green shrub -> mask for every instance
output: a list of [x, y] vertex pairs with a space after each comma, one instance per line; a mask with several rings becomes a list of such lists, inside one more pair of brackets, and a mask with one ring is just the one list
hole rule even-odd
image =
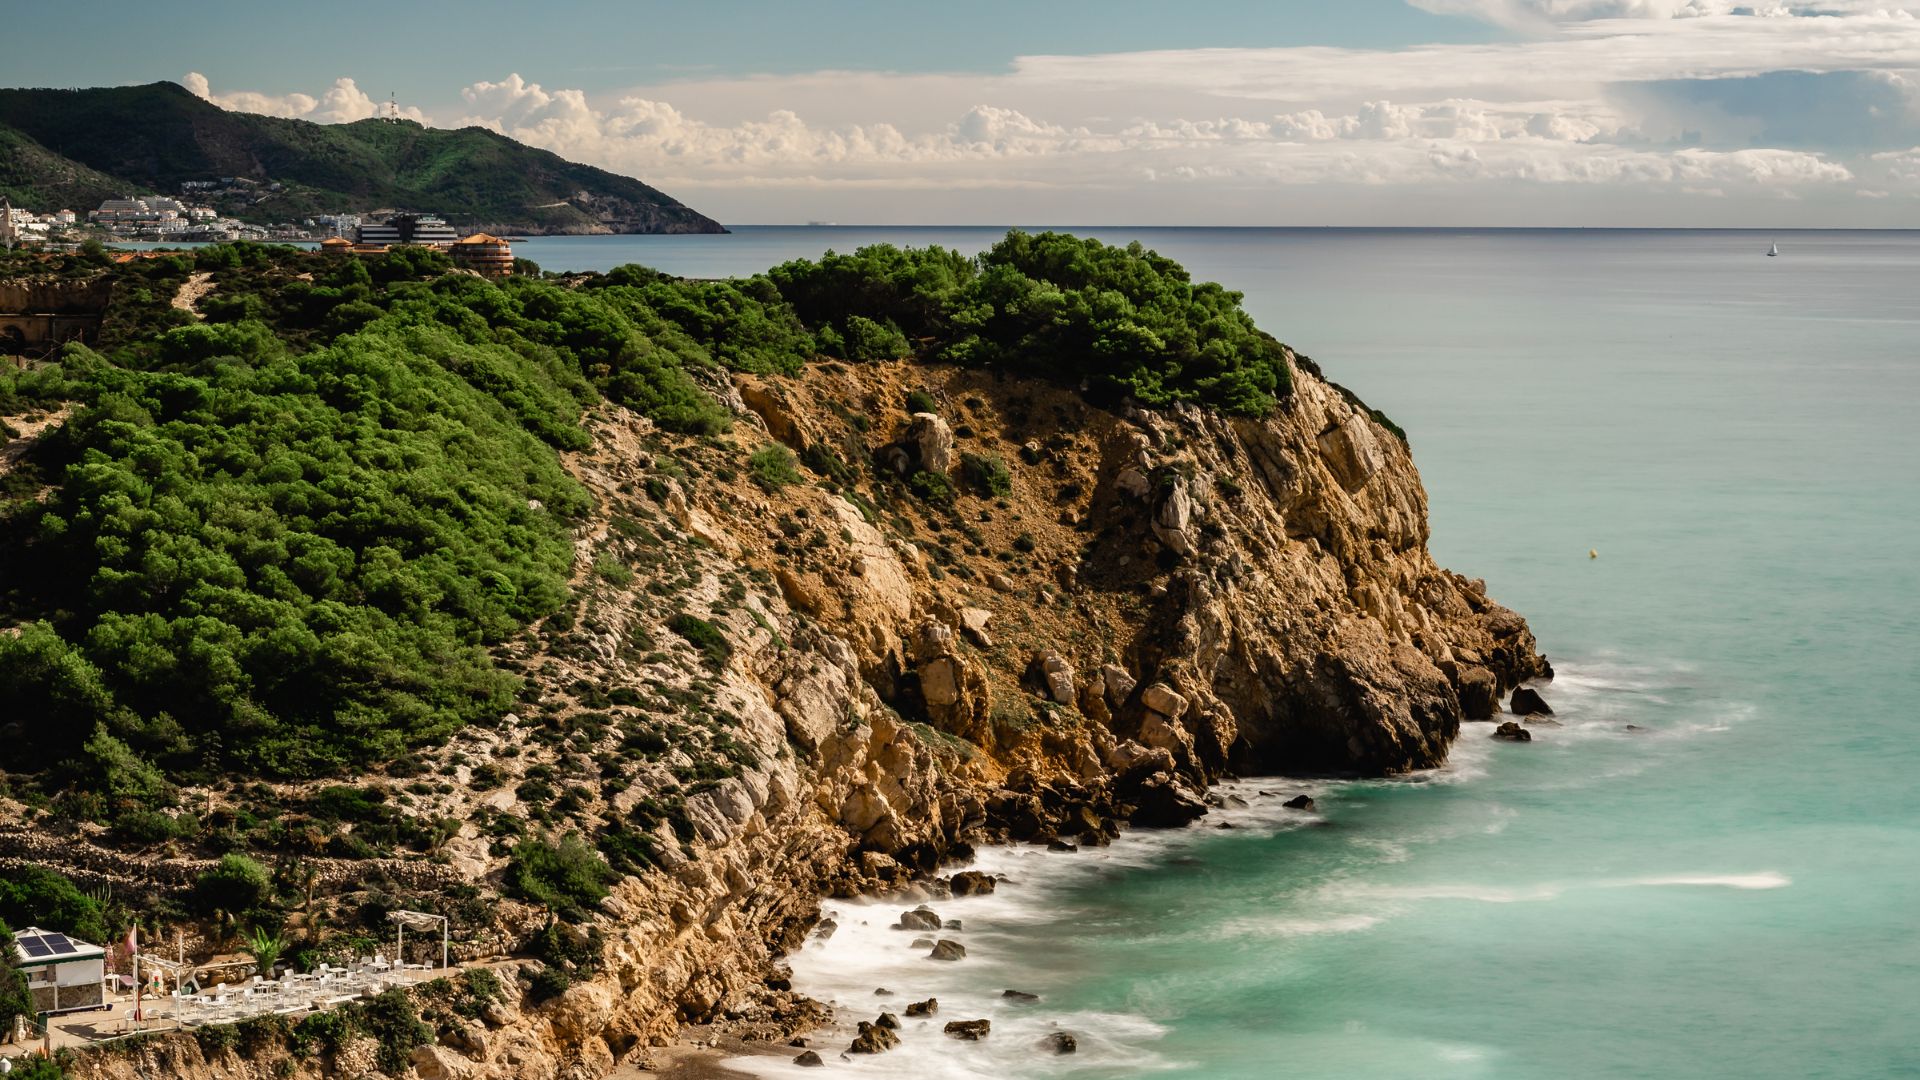
[[951, 503], [954, 495], [952, 484], [945, 474], [924, 470], [915, 472], [909, 479], [908, 488], [919, 498], [929, 503], [943, 505]]
[[670, 617], [667, 622], [668, 628], [680, 636], [701, 653], [713, 667], [722, 666], [732, 654], [732, 646], [719, 626], [707, 620], [682, 612]]
[[617, 587], [625, 587], [631, 585], [635, 576], [631, 568], [609, 555], [604, 553], [595, 558], [594, 573], [603, 580]]
[[552, 999], [565, 993], [571, 984], [571, 979], [565, 972], [557, 968], [547, 967], [531, 977], [531, 998], [536, 1003]]
[[0, 877], [0, 919], [13, 926], [35, 926], [67, 933], [90, 942], [106, 942], [114, 936], [97, 901], [80, 890], [65, 876], [41, 867], [25, 866], [10, 869]]
[[16, 1016], [34, 1016], [33, 1001], [26, 977], [15, 965], [17, 953], [15, 938], [7, 922], [0, 919], [0, 1032], [12, 1032]]
[[1005, 461], [997, 455], [983, 456], [965, 452], [961, 458], [961, 473], [968, 484], [979, 494], [986, 497], [1005, 497], [1011, 493], [1011, 473]]
[[216, 866], [200, 875], [193, 888], [193, 901], [201, 913], [223, 912], [235, 917], [260, 909], [270, 897], [271, 877], [267, 868], [252, 858], [236, 853], [230, 853], [221, 857]]
[[914, 390], [907, 393], [905, 400], [906, 410], [910, 413], [938, 413], [937, 403], [931, 395], [923, 390]]
[[790, 450], [783, 445], [777, 443], [767, 445], [751, 455], [748, 462], [749, 474], [755, 483], [768, 493], [798, 482], [802, 479], [796, 467], [796, 459]]
[[596, 904], [608, 894], [608, 885], [617, 876], [601, 857], [576, 834], [569, 834], [556, 842], [543, 838], [527, 838], [515, 845], [509, 863], [506, 882], [511, 894], [549, 907], [569, 917], [579, 917], [584, 907]]

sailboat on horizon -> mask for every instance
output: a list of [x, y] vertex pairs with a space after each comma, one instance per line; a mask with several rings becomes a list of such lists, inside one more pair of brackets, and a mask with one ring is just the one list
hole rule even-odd
[[1776, 257], [1780, 254], [1776, 243], [1771, 243], [1769, 250], [1766, 254], [1769, 257]]

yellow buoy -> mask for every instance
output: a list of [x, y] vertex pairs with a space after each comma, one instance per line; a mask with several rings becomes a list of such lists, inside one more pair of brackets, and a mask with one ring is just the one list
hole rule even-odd
[[1590, 559], [1597, 559], [1597, 549], [1590, 549], [1588, 554]]

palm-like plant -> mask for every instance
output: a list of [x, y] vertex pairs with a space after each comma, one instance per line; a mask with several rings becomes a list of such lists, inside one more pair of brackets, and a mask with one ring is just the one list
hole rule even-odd
[[247, 936], [247, 948], [254, 960], [258, 971], [262, 976], [271, 977], [273, 966], [285, 951], [286, 942], [279, 931], [271, 931], [257, 927]]

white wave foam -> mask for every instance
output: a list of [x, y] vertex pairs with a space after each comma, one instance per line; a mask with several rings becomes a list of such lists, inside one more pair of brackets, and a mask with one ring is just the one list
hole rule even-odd
[[1229, 940], [1245, 937], [1278, 938], [1357, 933], [1365, 931], [1385, 921], [1384, 915], [1350, 914], [1325, 918], [1254, 917], [1230, 920], [1219, 925], [1214, 937]]
[[1785, 874], [1769, 871], [1746, 874], [1688, 874], [1637, 878], [1612, 884], [1621, 887], [1647, 886], [1652, 887], [1667, 886], [1723, 887], [1746, 890], [1767, 890], [1788, 887], [1793, 880]]

